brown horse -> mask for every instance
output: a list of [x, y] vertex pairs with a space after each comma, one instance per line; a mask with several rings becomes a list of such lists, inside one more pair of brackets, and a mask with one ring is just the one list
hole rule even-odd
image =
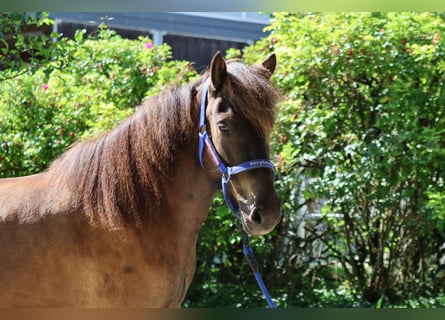
[[[226, 62], [218, 52], [213, 58], [209, 70], [195, 83], [169, 89], [148, 99], [133, 115], [113, 130], [95, 139], [77, 144], [56, 159], [46, 172], [30, 176], [4, 179], [0, 179], [0, 306], [45, 306], [49, 307], [80, 306], [106, 307], [110, 306], [179, 307], [195, 272], [195, 252], [198, 233], [206, 217], [221, 176], [209, 150], [204, 150], [202, 168], [198, 157], [200, 100], [206, 78], [211, 79], [206, 99], [206, 122], [216, 150], [225, 163], [232, 165], [253, 159], [267, 158], [269, 139], [274, 120], [274, 108], [278, 95], [269, 79], [275, 68], [276, 61], [274, 54], [261, 64], [248, 67], [237, 61]], [[270, 232], [280, 220], [280, 206], [273, 184], [273, 173], [269, 169], [260, 168], [239, 173], [228, 182], [228, 197], [238, 206], [245, 231], [250, 234], [264, 234]]]

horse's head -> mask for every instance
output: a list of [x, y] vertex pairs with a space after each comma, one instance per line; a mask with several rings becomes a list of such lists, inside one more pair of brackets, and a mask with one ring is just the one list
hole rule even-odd
[[[226, 166], [233, 167], [256, 159], [269, 159], [269, 138], [273, 125], [275, 113], [275, 104], [278, 97], [277, 92], [269, 80], [276, 66], [276, 59], [274, 54], [261, 64], [248, 68], [244, 64], [236, 62], [226, 62], [219, 52], [213, 58], [210, 66], [209, 77], [210, 81], [207, 98], [206, 119], [210, 135], [217, 153]], [[240, 216], [244, 230], [249, 234], [256, 235], [265, 234], [273, 230], [281, 218], [281, 207], [273, 183], [274, 174], [272, 167], [260, 166], [243, 171], [229, 177], [226, 189], [226, 197]]]

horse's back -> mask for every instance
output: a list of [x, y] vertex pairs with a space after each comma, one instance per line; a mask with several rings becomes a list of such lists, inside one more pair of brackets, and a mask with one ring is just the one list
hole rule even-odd
[[159, 241], [155, 230], [147, 235], [134, 231], [123, 233], [102, 228], [91, 224], [82, 211], [73, 204], [72, 195], [64, 195], [63, 186], [57, 187], [55, 192], [45, 174], [26, 177], [0, 180], [0, 307], [68, 307], [151, 306], [158, 307], [179, 306], [185, 293], [186, 285], [183, 271], [175, 272], [176, 265], [166, 264], [162, 259], [164, 247], [173, 246], [167, 241]]
[[[41, 306], [58, 305], [70, 295], [70, 290], [62, 290], [73, 285], [73, 281], [77, 281], [75, 268], [82, 261], [74, 261], [72, 252], [76, 252], [81, 244], [83, 237], [81, 233], [79, 215], [75, 216], [70, 194], [65, 193], [63, 186], [53, 186], [46, 172], [34, 175], [14, 178], [0, 179], [0, 306]], [[57, 288], [61, 290], [59, 295], [50, 292]]]
[[[46, 217], [31, 223], [19, 224], [14, 221], [0, 223], [0, 307], [101, 307], [122, 306], [144, 307], [151, 306], [160, 307], [179, 306], [186, 288], [182, 274], [177, 274], [167, 266], [154, 264], [152, 260], [152, 250], [133, 235], [126, 236], [96, 228], [74, 215], [56, 215]], [[160, 243], [154, 244], [161, 251]], [[176, 283], [171, 281], [177, 277]]]
[[[70, 290], [65, 290], [70, 286], [72, 286], [76, 272], [75, 268], [80, 262], [65, 258], [72, 257], [72, 251], [76, 249], [73, 244], [81, 238], [75, 232], [66, 216], [53, 215], [29, 222], [19, 223], [17, 219], [5, 221], [0, 224], [0, 306], [57, 306], [70, 295]], [[66, 277], [69, 268], [72, 276]]]
[[0, 179], [0, 222], [11, 221], [15, 220], [18, 223], [28, 223], [39, 220], [44, 216], [70, 212], [74, 210], [76, 201], [73, 197], [73, 194], [67, 191], [63, 185], [54, 185], [46, 172], [22, 177]]

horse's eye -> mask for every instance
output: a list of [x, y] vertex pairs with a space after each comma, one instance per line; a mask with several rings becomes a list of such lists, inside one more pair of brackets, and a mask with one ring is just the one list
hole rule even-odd
[[221, 113], [226, 113], [230, 111], [230, 107], [228, 103], [224, 101], [220, 103], [218, 107], [218, 112]]
[[223, 133], [230, 133], [230, 129], [228, 125], [227, 124], [223, 122], [219, 122], [217, 125], [219, 130]]

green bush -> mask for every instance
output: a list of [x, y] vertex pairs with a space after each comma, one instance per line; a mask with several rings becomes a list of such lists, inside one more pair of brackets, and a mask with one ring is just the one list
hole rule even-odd
[[[44, 12], [32, 13], [12, 13], [4, 13], [0, 14], [0, 70], [7, 71], [2, 74], [2, 80], [6, 76], [10, 77], [23, 71], [23, 69], [38, 68], [42, 60], [49, 60], [51, 57], [56, 44], [51, 39], [60, 37], [58, 33], [51, 33], [49, 38], [44, 31], [41, 35], [35, 30], [49, 28], [54, 24], [54, 21], [48, 18], [48, 13]], [[26, 32], [30, 33], [26, 36]]]
[[[153, 46], [150, 39], [141, 37], [137, 40], [124, 39], [101, 23], [98, 33], [94, 36], [85, 37], [85, 30], [78, 30], [73, 40], [56, 35], [57, 40], [52, 46], [52, 55], [47, 57], [40, 56], [39, 64], [34, 60], [32, 64], [17, 64], [16, 68], [3, 70], [0, 74], [0, 143], [0, 177], [17, 176], [39, 172], [45, 169], [52, 160], [77, 140], [96, 135], [110, 129], [133, 112], [135, 107], [147, 96], [159, 92], [165, 86], [184, 74], [183, 82], [193, 74], [186, 61], [171, 61], [171, 50], [167, 45]], [[34, 42], [39, 43], [45, 39], [29, 39], [29, 46], [38, 47]], [[21, 37], [17, 36], [17, 41], [21, 42]]]
[[[273, 50], [278, 55], [279, 67], [274, 79], [284, 95], [275, 134], [274, 147], [280, 172], [280, 194], [287, 197], [285, 207], [288, 214], [282, 226], [286, 231], [286, 243], [280, 237], [275, 240], [275, 247], [285, 253], [286, 260], [279, 276], [292, 283], [289, 303], [306, 304], [297, 293], [304, 293], [307, 305], [318, 305], [314, 292], [321, 290], [326, 293], [347, 283], [348, 305], [415, 305], [412, 301], [431, 301], [430, 305], [443, 305], [444, 264], [440, 261], [444, 253], [444, 214], [443, 205], [445, 161], [444, 117], [445, 27], [443, 14], [427, 13], [312, 13], [302, 14], [275, 13], [269, 28], [271, 35], [245, 51], [243, 57], [249, 63]], [[313, 205], [314, 201], [322, 204], [320, 220], [306, 222], [306, 239], [300, 239], [295, 234], [298, 222], [303, 218], [297, 212], [303, 204]], [[270, 281], [284, 293], [289, 290], [277, 276]], [[306, 279], [296, 275], [305, 273]], [[339, 302], [343, 294], [337, 294]]]

